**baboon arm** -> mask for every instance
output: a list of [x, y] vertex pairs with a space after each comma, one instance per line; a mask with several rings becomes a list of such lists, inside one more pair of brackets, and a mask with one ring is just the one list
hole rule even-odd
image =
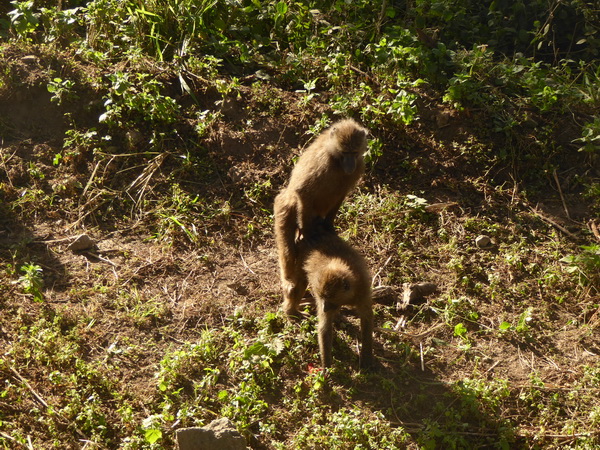
[[335, 217], [337, 214], [340, 208], [343, 201], [343, 198], [342, 200], [335, 204], [333, 208], [329, 211], [325, 218], [325, 224], [329, 226], [332, 231], [335, 230], [333, 226]]
[[331, 367], [332, 363], [333, 329], [333, 318], [337, 310], [325, 311], [323, 305], [319, 303], [318, 324], [318, 336], [321, 360], [321, 364], [323, 368]]

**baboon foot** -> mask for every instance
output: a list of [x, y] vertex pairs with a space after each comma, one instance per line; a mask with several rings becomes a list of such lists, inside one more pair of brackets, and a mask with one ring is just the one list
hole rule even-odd
[[303, 318], [302, 314], [299, 310], [297, 305], [292, 302], [288, 300], [285, 300], [282, 306], [284, 312], [290, 320], [299, 320]]

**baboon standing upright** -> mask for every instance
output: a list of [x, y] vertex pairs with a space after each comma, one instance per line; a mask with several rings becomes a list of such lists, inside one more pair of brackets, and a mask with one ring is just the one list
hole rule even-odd
[[281, 280], [284, 299], [283, 308], [288, 315], [297, 315], [297, 304], [306, 287], [298, 286], [297, 281], [301, 276], [302, 262], [299, 258], [297, 244], [298, 240], [312, 235], [317, 224], [321, 228], [333, 230], [333, 220], [346, 196], [353, 189], [364, 172], [365, 166], [364, 157], [367, 147], [367, 130], [351, 119], [345, 119], [334, 124], [317, 138], [300, 157], [292, 172], [288, 186], [279, 193], [275, 200], [274, 206], [275, 236], [277, 245]]

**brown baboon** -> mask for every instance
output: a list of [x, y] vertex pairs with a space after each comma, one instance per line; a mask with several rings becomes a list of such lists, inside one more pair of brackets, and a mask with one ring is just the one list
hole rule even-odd
[[[325, 231], [310, 238], [306, 238], [299, 244], [301, 256], [304, 260], [302, 273], [298, 273], [299, 278], [297, 285], [306, 287], [307, 282], [315, 298], [318, 316], [318, 336], [322, 367], [329, 367], [332, 362], [333, 320], [341, 306], [353, 306], [360, 319], [361, 335], [360, 368], [369, 368], [372, 364], [373, 316], [371, 292], [371, 276], [364, 258], [351, 246], [332, 231]], [[296, 298], [299, 303], [303, 292]]]
[[364, 156], [367, 146], [367, 130], [351, 119], [346, 119], [336, 123], [322, 133], [299, 158], [292, 172], [288, 186], [282, 190], [276, 198], [274, 206], [275, 231], [284, 301], [284, 311], [293, 317], [297, 312], [293, 306], [299, 290], [303, 292], [307, 286], [297, 286], [294, 280], [298, 280], [298, 271], [302, 270], [298, 255], [297, 241], [303, 236], [311, 236], [314, 223], [318, 223], [324, 228], [333, 230], [333, 220], [346, 196], [354, 187], [364, 172], [365, 167]]

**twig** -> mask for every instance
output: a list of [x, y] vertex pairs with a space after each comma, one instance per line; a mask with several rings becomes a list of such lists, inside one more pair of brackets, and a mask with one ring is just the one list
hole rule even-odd
[[19, 442], [16, 439], [9, 435], [5, 433], [0, 431], [0, 436], [4, 438], [5, 439], [15, 442]]
[[63, 242], [73, 240], [78, 236], [71, 236], [69, 237], [46, 240], [39, 240], [33, 241], [30, 243], [35, 244], [45, 244]]
[[108, 264], [114, 267], [117, 267], [117, 265], [109, 259], [105, 258], [94, 252], [88, 251], [84, 251], [80, 254], [95, 258]]
[[590, 220], [589, 225], [590, 229], [597, 240], [600, 241], [600, 233], [598, 227], [595, 222], [596, 221]]
[[419, 342], [420, 352], [420, 357], [421, 369], [423, 373], [425, 371], [424, 360], [423, 349], [422, 342]]
[[392, 330], [379, 327], [376, 327], [375, 330], [383, 333], [396, 335], [400, 334], [414, 339], [421, 339], [426, 337], [445, 325], [444, 323], [440, 323], [421, 333], [415, 334], [407, 332], [399, 331]]
[[499, 360], [495, 362], [492, 366], [487, 369], [484, 373], [486, 373], [486, 374], [492, 370], [498, 365], [499, 365], [501, 361]]
[[243, 256], [241, 251], [239, 252], [240, 256], [240, 257], [244, 266], [248, 271], [254, 275], [257, 275], [250, 267], [246, 262]]
[[17, 379], [23, 383], [40, 404], [46, 408], [48, 408], [49, 407], [45, 400], [41, 397], [41, 395], [37, 393], [29, 383], [16, 369], [9, 365], [9, 367], [11, 371], [17, 378]]
[[127, 191], [137, 191], [137, 198], [135, 207], [138, 208], [147, 190], [148, 185], [153, 176], [159, 169], [169, 153], [165, 152], [166, 153], [161, 153], [152, 159], [146, 166], [142, 172], [130, 185], [127, 189]]
[[[31, 393], [39, 403], [47, 409], [50, 408], [48, 404], [44, 399], [29, 383], [15, 368], [10, 365], [7, 365], [11, 371], [15, 376]], [[72, 422], [63, 415], [59, 413], [57, 409], [54, 409], [56, 415], [68, 424], [70, 424], [80, 437], [85, 439], [86, 435]]]
[[566, 216], [570, 221], [571, 219], [566, 203], [562, 190], [561, 185], [558, 178], [557, 171], [558, 170], [554, 169], [553, 174], [555, 182], [557, 186], [560, 197], [565, 211]]
[[358, 68], [352, 65], [347, 66], [359, 74], [362, 75], [369, 80], [373, 80], [373, 79], [370, 75]]
[[3, 167], [5, 172], [7, 176], [8, 181], [10, 185], [10, 186], [14, 188], [11, 178], [9, 175], [8, 169], [6, 163], [9, 162], [16, 153], [17, 151], [15, 150], [9, 157], [5, 158], [3, 157], [1, 158]]
[[539, 211], [536, 209], [530, 206], [530, 210], [541, 219], [551, 225], [555, 227], [570, 237], [575, 240], [579, 240], [579, 239], [576, 235], [572, 233], [552, 219], [544, 215]]
[[95, 166], [90, 177], [89, 178], [83, 191], [81, 195], [81, 198], [85, 196], [94, 179], [99, 167], [102, 160], [99, 160]]
[[392, 255], [388, 257], [388, 258], [384, 263], [373, 276], [371, 286], [373, 286], [376, 278], [377, 278], [382, 271], [392, 259]]

